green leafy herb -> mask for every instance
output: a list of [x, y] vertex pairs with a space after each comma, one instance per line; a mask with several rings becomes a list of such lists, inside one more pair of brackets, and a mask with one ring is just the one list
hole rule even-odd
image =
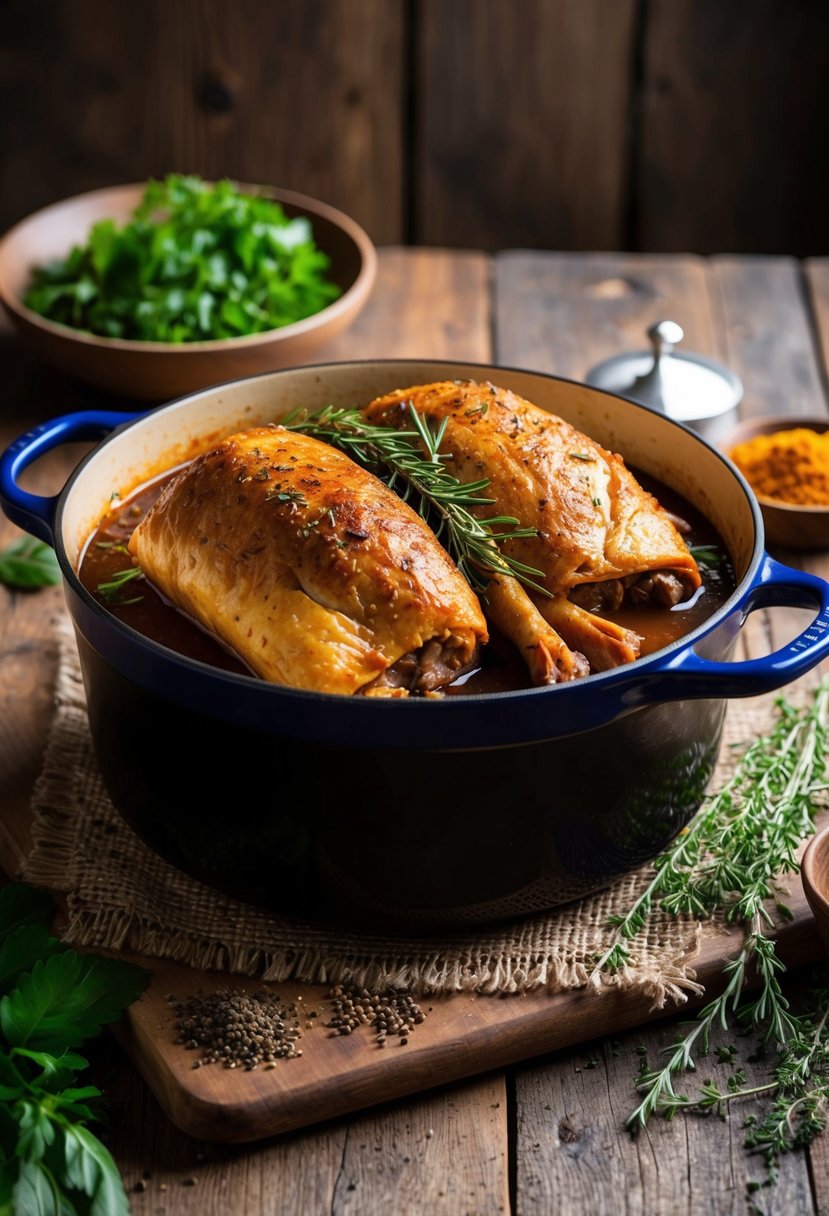
[[314, 414], [294, 414], [282, 421], [285, 428], [308, 434], [342, 450], [360, 464], [381, 476], [404, 500], [410, 501], [441, 539], [467, 581], [476, 591], [483, 591], [493, 576], [514, 577], [537, 593], [548, 594], [539, 581], [544, 573], [502, 552], [498, 546], [502, 541], [537, 536], [535, 529], [521, 528], [519, 519], [509, 516], [478, 517], [472, 509], [493, 504], [494, 500], [483, 495], [489, 480], [463, 483], [447, 471], [442, 462], [451, 458], [439, 450], [446, 430], [446, 418], [434, 432], [411, 404], [408, 409], [413, 429], [400, 430], [368, 423], [358, 409], [336, 409], [330, 406]]
[[722, 564], [724, 557], [722, 550], [716, 545], [698, 545], [689, 547], [689, 551], [699, 567], [704, 570], [717, 570]]
[[178, 343], [244, 336], [284, 326], [320, 311], [341, 294], [338, 286], [324, 278], [330, 259], [315, 246], [310, 220], [304, 215], [289, 219], [279, 204], [267, 198], [241, 193], [230, 180], [209, 184], [194, 176], [171, 175], [163, 181], [150, 181], [130, 222], [119, 230], [111, 219], [93, 225], [85, 245], [75, 247], [66, 259], [36, 269], [23, 301], [29, 308], [51, 320], [106, 337]]
[[[626, 915], [616, 919], [615, 939], [596, 964], [596, 969], [618, 970], [630, 962], [631, 945], [657, 906], [675, 915], [687, 914], [703, 918], [724, 910], [728, 920], [745, 924], [746, 934], [740, 953], [724, 967], [725, 991], [699, 1011], [696, 1019], [669, 1049], [663, 1067], [642, 1070], [636, 1082], [643, 1099], [626, 1121], [630, 1129], [642, 1128], [654, 1113], [671, 1118], [681, 1109], [721, 1107], [737, 1098], [767, 1092], [774, 1097], [768, 1113], [749, 1127], [746, 1145], [764, 1153], [772, 1173], [777, 1154], [809, 1142], [825, 1124], [829, 1092], [829, 989], [819, 994], [818, 1012], [811, 1016], [793, 1015], [779, 982], [784, 966], [767, 931], [773, 921], [764, 903], [774, 897], [775, 880], [798, 869], [797, 848], [813, 831], [819, 793], [827, 789], [825, 749], [829, 698], [829, 681], [823, 681], [809, 707], [799, 711], [781, 698], [776, 702], [777, 718], [771, 731], [746, 748], [734, 775], [718, 793], [708, 798], [686, 831], [654, 865], [654, 878]], [[770, 1083], [743, 1089], [739, 1074], [725, 1093], [712, 1082], [705, 1082], [696, 1098], [675, 1091], [676, 1076], [696, 1068], [696, 1057], [708, 1053], [712, 1029], [718, 1026], [757, 1030], [778, 1055]], [[743, 991], [750, 966], [759, 981], [759, 994], [744, 1001]]]
[[143, 577], [143, 573], [140, 567], [132, 566], [113, 574], [109, 580], [101, 582], [97, 585], [97, 591], [105, 603], [118, 605], [122, 606], [139, 602], [144, 597], [140, 596], [124, 599], [123, 594], [124, 588], [133, 581]]
[[54, 551], [50, 546], [31, 537], [22, 537], [0, 552], [0, 583], [15, 589], [31, 590], [60, 583], [60, 571]]
[[0, 892], [0, 1082], [0, 1214], [26, 1216], [128, 1216], [129, 1207], [115, 1162], [86, 1124], [97, 1119], [96, 1101], [102, 1096], [96, 1087], [75, 1084], [87, 1065], [86, 1059], [71, 1049], [97, 1034], [102, 1026], [115, 1020], [145, 987], [148, 976], [140, 968], [113, 959], [75, 953], [53, 938], [46, 927], [54, 909], [45, 894], [15, 883]]

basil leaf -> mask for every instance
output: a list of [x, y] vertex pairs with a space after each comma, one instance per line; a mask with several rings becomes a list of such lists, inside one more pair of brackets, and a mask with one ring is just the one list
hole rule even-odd
[[61, 578], [60, 570], [53, 549], [48, 545], [31, 537], [22, 537], [0, 552], [0, 582], [12, 588], [27, 590], [58, 584]]
[[21, 976], [16, 988], [0, 1000], [0, 1029], [11, 1045], [57, 1054], [80, 1043], [97, 1033], [103, 1025], [113, 1022], [146, 986], [149, 975], [139, 967], [113, 959], [96, 956], [82, 956], [69, 949], [62, 953], [36, 963], [31, 971]]

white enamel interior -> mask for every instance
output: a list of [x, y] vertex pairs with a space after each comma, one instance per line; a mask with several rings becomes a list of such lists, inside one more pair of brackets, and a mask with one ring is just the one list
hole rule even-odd
[[327, 405], [360, 407], [383, 392], [442, 379], [486, 379], [513, 390], [539, 406], [561, 416], [606, 447], [622, 454], [626, 461], [678, 491], [706, 515], [724, 539], [740, 580], [749, 566], [756, 539], [754, 520], [748, 496], [732, 467], [691, 432], [674, 425], [662, 415], [588, 387], [534, 373], [470, 364], [412, 361], [331, 364], [285, 370], [204, 390], [153, 412], [96, 450], [66, 496], [63, 515], [63, 540], [71, 564], [76, 567], [84, 542], [108, 507], [114, 490], [124, 497], [138, 485], [177, 463], [194, 440], [210, 442], [224, 434], [274, 421], [300, 406], [311, 411]]

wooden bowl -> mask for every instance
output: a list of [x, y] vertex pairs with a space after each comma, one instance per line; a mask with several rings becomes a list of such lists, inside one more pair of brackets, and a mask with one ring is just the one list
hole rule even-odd
[[801, 863], [801, 877], [804, 890], [815, 919], [821, 938], [829, 954], [829, 826], [814, 836], [804, 852]]
[[[801, 549], [819, 549], [829, 547], [829, 507], [788, 504], [767, 498], [758, 494], [757, 498], [763, 515], [767, 540], [778, 545]], [[822, 434], [829, 430], [829, 416], [774, 415], [745, 420], [728, 433], [718, 445], [729, 456], [736, 446], [759, 435], [768, 435], [775, 432], [803, 428]]]
[[13, 227], [0, 242], [0, 301], [22, 338], [45, 361], [81, 380], [120, 395], [145, 400], [160, 400], [175, 397], [220, 382], [298, 364], [346, 329], [366, 302], [376, 275], [376, 250], [362, 227], [342, 212], [303, 194], [269, 187], [242, 187], [280, 202], [289, 218], [302, 213], [311, 219], [316, 243], [331, 259], [329, 274], [343, 292], [336, 301], [312, 316], [286, 326], [250, 336], [181, 344], [104, 338], [50, 321], [27, 308], [22, 301], [34, 267], [66, 256], [73, 245], [84, 242], [93, 223], [108, 217], [121, 224], [128, 220], [145, 190], [142, 183], [101, 189], [70, 198], [36, 212]]

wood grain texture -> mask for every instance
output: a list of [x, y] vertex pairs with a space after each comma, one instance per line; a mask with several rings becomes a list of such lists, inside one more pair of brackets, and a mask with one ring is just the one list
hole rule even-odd
[[652, 322], [670, 317], [682, 325], [686, 333], [684, 347], [719, 358], [720, 338], [708, 288], [708, 267], [704, 260], [689, 256], [657, 255], [531, 253], [511, 250], [495, 256], [495, 355], [497, 362], [582, 380], [592, 366], [611, 355], [649, 347], [645, 331]]
[[[743, 379], [745, 395], [740, 411], [741, 417], [794, 413], [818, 415], [827, 410], [826, 381], [812, 319], [806, 306], [806, 291], [800, 265], [791, 259], [715, 257], [710, 262], [710, 288], [721, 317], [727, 362]], [[741, 644], [747, 654], [758, 657], [784, 645], [803, 629], [811, 614], [796, 609], [783, 607], [752, 614], [742, 629]], [[770, 545], [773, 555], [788, 564], [826, 576], [829, 572], [825, 555], [803, 553]]]
[[540, 248], [612, 248], [622, 246], [628, 163], [628, 130], [636, 5], [632, 0], [581, 0], [576, 6], [564, 0], [523, 0], [518, 9], [495, 0], [421, 0], [415, 64], [415, 146], [413, 152], [413, 231], [416, 242], [494, 248], [522, 245]]
[[752, 417], [762, 413], [822, 414], [829, 409], [812, 323], [805, 305], [805, 290], [799, 264], [792, 259], [768, 257], [735, 258], [718, 256], [710, 260], [721, 307], [728, 364], [743, 378], [745, 396], [741, 409], [741, 417]]
[[[633, 1083], [642, 1060], [636, 1048], [645, 1046], [650, 1067], [657, 1067], [662, 1050], [674, 1042], [680, 1028], [676, 1023], [595, 1043], [516, 1071], [518, 1210], [523, 1213], [571, 1212], [584, 1213], [612, 1211], [619, 1216], [694, 1216], [703, 1212], [739, 1216], [751, 1211], [752, 1200], [766, 1216], [813, 1212], [806, 1155], [792, 1154], [782, 1160], [778, 1185], [756, 1198], [748, 1194], [747, 1183], [764, 1177], [763, 1163], [744, 1149], [743, 1119], [758, 1109], [758, 1102], [747, 1101], [723, 1123], [714, 1114], [680, 1116], [673, 1122], [655, 1118], [635, 1139], [622, 1127], [638, 1100]], [[756, 1044], [721, 1032], [712, 1038], [712, 1052], [681, 1086], [681, 1092], [693, 1092], [702, 1080], [713, 1078], [723, 1087], [738, 1066], [746, 1069], [748, 1086], [765, 1081], [765, 1065], [746, 1061]], [[719, 1046], [737, 1046], [739, 1058], [732, 1066], [719, 1062], [713, 1052]]]
[[803, 268], [805, 274], [810, 311], [817, 343], [824, 386], [829, 382], [829, 258], [807, 260]]
[[402, 195], [403, 5], [382, 0], [286, 0], [240, 0], [231, 6], [217, 0], [148, 1], [140, 6], [96, 0], [13, 0], [3, 8], [3, 37], [0, 47], [0, 103], [6, 118], [0, 138], [0, 229], [37, 207], [87, 188], [133, 181], [176, 170], [290, 187], [346, 209], [381, 243], [400, 239], [403, 231]]
[[490, 259], [479, 253], [450, 253], [446, 251], [387, 248], [381, 251], [377, 278], [369, 305], [346, 334], [325, 346], [317, 355], [314, 362], [359, 358], [446, 358], [487, 362], [491, 353], [490, 314]]
[[113, 1114], [107, 1142], [118, 1161], [135, 1216], [157, 1216], [160, 1206], [173, 1216], [224, 1216], [225, 1212], [349, 1216], [386, 1212], [433, 1212], [440, 1216], [456, 1216], [461, 1212], [493, 1216], [508, 1210], [505, 1125], [507, 1108], [502, 1077], [493, 1075], [403, 1103], [389, 1104], [369, 1114], [338, 1120], [258, 1145], [238, 1147], [201, 1142], [188, 1137], [160, 1118], [153, 1098], [139, 1076], [111, 1053], [102, 1079]]
[[642, 52], [642, 79], [639, 103], [637, 172], [635, 178], [635, 247], [654, 251], [687, 248], [702, 253], [723, 251], [806, 254], [827, 252], [825, 201], [827, 182], [826, 159], [818, 153], [829, 119], [829, 8], [818, 4], [789, 4], [782, 0], [648, 0]]
[[[281, 998], [321, 1012], [315, 1028], [304, 1031], [302, 1059], [283, 1061], [272, 1071], [227, 1070], [213, 1066], [192, 1070], [193, 1057], [175, 1042], [175, 1017], [165, 997], [171, 992], [179, 999], [220, 986], [254, 992], [257, 983], [234, 977], [207, 975], [161, 960], [154, 960], [149, 989], [130, 1010], [119, 1035], [172, 1121], [192, 1136], [232, 1144], [261, 1139], [480, 1073], [596, 1037], [615, 1033], [670, 1013], [653, 1009], [653, 996], [640, 992], [575, 990], [551, 995], [543, 991], [503, 1000], [463, 994], [429, 998], [427, 1017], [405, 1047], [393, 1042], [383, 1049], [376, 1048], [367, 1030], [345, 1037], [327, 1035], [322, 1025], [329, 1009], [325, 987], [292, 983], [278, 985]], [[799, 883], [793, 881], [790, 902], [795, 919], [779, 929], [780, 954], [791, 967], [813, 961], [822, 955], [814, 922]], [[695, 968], [699, 982], [715, 991], [725, 962], [737, 952], [742, 938], [740, 928], [724, 933], [704, 929]]]

